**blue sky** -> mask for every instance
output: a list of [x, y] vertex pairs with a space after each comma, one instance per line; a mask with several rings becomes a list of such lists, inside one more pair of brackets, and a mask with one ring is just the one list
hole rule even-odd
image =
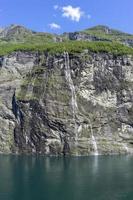
[[7, 26], [11, 24], [20, 24], [37, 31], [53, 32], [58, 33], [80, 30], [91, 27], [97, 25], [107, 25], [114, 28], [125, 31], [126, 32], [133, 33], [133, 0], [0, 0], [0, 27]]

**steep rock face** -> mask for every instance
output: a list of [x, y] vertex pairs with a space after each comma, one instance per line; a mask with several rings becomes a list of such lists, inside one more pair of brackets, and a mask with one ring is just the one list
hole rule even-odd
[[22, 53], [18, 54], [19, 55], [15, 54], [10, 56], [1, 57], [0, 60], [0, 152], [8, 153], [11, 152], [14, 145], [14, 131], [16, 120], [15, 116], [13, 112], [13, 98], [15, 91], [19, 86], [20, 88], [21, 80], [26, 74], [33, 66], [34, 65], [35, 55], [27, 55]]
[[133, 58], [130, 56], [115, 56], [108, 54], [96, 54], [85, 51], [83, 53], [69, 55], [66, 51], [62, 54], [52, 55], [48, 54], [28, 53], [17, 52], [0, 58], [0, 148], [0, 152], [11, 153], [37, 153], [49, 155], [64, 155], [68, 154], [73, 155], [105, 154], [124, 153], [133, 153]]

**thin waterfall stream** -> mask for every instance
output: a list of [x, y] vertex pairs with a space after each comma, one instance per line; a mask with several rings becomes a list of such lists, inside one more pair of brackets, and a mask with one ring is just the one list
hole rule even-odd
[[[71, 91], [72, 98], [71, 99], [71, 103], [73, 115], [73, 119], [75, 126], [74, 130], [75, 136], [75, 144], [77, 147], [78, 143], [78, 133], [77, 129], [78, 129], [76, 121], [76, 115], [78, 111], [77, 99], [75, 89], [75, 87], [71, 76], [70, 61], [68, 52], [64, 52], [65, 66], [65, 73], [66, 79], [69, 85], [69, 87]], [[91, 136], [92, 138], [91, 139], [94, 151], [94, 155], [98, 155], [98, 149], [96, 140], [94, 136], [92, 127], [91, 122], [90, 120]]]
[[126, 151], [127, 154], [129, 151], [128, 147], [126, 143], [123, 143], [123, 146]]
[[96, 139], [95, 138], [93, 134], [92, 137], [92, 142], [94, 150], [94, 155], [98, 155], [98, 151]]
[[98, 155], [99, 154], [98, 151], [97, 143], [94, 135], [92, 125], [90, 120], [89, 118], [89, 122], [91, 131], [91, 140], [93, 147], [94, 151], [94, 155]]
[[73, 119], [75, 126], [74, 124], [75, 128], [74, 126], [75, 138], [75, 143], [77, 147], [78, 143], [78, 133], [77, 129], [78, 129], [76, 122], [76, 115], [78, 111], [78, 108], [76, 95], [75, 88], [71, 75], [70, 65], [70, 61], [68, 52], [64, 52], [65, 66], [65, 73], [66, 79], [69, 85], [69, 89], [70, 87], [72, 97], [71, 98], [71, 103], [73, 115]]

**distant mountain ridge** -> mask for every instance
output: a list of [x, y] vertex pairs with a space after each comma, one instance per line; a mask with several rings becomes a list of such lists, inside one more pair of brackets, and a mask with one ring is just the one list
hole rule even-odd
[[1, 29], [0, 30], [0, 43], [23, 43], [40, 44], [48, 42], [59, 42], [73, 40], [93, 41], [104, 41], [113, 42], [113, 41], [122, 43], [131, 47], [133, 47], [133, 35], [131, 34], [125, 33], [121, 31], [110, 28], [107, 26], [100, 25], [80, 31], [65, 33], [64, 33], [61, 35], [53, 34], [49, 33], [39, 32], [33, 31], [20, 25], [15, 25], [13, 24], [8, 27]]
[[110, 28], [107, 26], [99, 25], [88, 29], [86, 29], [82, 31], [70, 33], [65, 33], [70, 40], [77, 40], [94, 41], [104, 41], [113, 42], [113, 41], [122, 43], [129, 46], [133, 47], [133, 35], [131, 34], [125, 33], [121, 31]]
[[8, 27], [4, 28], [1, 32], [0, 30], [0, 42], [3, 43], [8, 43], [6, 42], [15, 43], [29, 43], [41, 44], [45, 42], [51, 42], [56, 41], [56, 38], [58, 39], [58, 36], [56, 37], [54, 35], [49, 33], [39, 32], [33, 31], [29, 29], [24, 27], [25, 26], [15, 25], [13, 24]]

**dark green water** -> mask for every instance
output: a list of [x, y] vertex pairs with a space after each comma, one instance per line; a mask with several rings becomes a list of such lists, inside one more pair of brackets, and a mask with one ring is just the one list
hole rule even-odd
[[49, 158], [41, 157], [19, 156], [8, 156], [0, 155], [0, 200], [133, 200], [133, 156], [108, 156], [90, 157], [68, 158], [54, 158], [56, 157]]

